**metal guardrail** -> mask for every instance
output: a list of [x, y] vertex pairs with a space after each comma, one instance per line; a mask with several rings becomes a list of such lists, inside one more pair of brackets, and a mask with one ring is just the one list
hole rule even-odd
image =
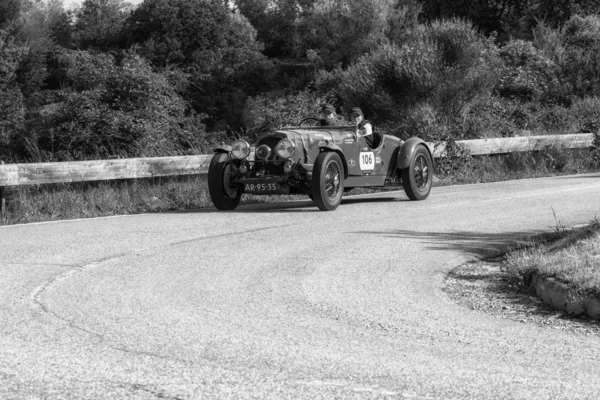
[[[33, 185], [55, 183], [62, 183], [107, 180], [145, 178], [167, 176], [204, 174], [208, 172], [208, 168], [212, 155], [197, 155], [193, 156], [161, 157], [67, 162], [43, 163], [11, 164], [0, 163], [0, 208], [4, 210], [4, 199], [5, 187], [10, 186]], [[550, 146], [560, 146], [566, 148], [582, 148], [591, 147], [595, 137], [593, 133], [585, 134], [530, 136], [455, 141], [472, 155], [480, 155], [541, 150]], [[446, 153], [446, 143], [427, 143], [435, 157], [444, 157]]]

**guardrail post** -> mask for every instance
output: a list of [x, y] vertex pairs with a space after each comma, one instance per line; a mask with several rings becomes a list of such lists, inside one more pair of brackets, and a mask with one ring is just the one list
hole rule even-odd
[[[6, 205], [5, 198], [5, 187], [0, 186], [0, 215], [3, 216], [4, 216], [6, 208], [5, 205]], [[0, 161], [0, 165], [4, 165], [4, 161]]]

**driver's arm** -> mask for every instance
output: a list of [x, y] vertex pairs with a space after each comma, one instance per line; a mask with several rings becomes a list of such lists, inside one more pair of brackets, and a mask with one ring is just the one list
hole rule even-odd
[[371, 124], [367, 123], [361, 128], [357, 128], [356, 131], [356, 136], [358, 140], [359, 138], [367, 136], [372, 135], [372, 128]]

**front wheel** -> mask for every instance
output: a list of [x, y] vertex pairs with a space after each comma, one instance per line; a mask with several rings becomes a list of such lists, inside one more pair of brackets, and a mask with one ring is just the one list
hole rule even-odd
[[231, 185], [231, 180], [233, 167], [233, 163], [230, 161], [227, 153], [216, 153], [211, 160], [208, 171], [208, 186], [211, 199], [215, 207], [220, 210], [233, 210], [238, 206], [241, 198], [241, 193], [235, 187]]
[[402, 182], [405, 192], [411, 200], [425, 200], [429, 195], [431, 190], [433, 179], [433, 162], [430, 154], [424, 146], [420, 145], [415, 150], [410, 161], [409, 166], [401, 170]]
[[336, 209], [340, 205], [344, 189], [343, 165], [340, 156], [334, 152], [322, 152], [317, 157], [313, 167], [312, 192], [313, 200], [321, 211], [331, 211]]

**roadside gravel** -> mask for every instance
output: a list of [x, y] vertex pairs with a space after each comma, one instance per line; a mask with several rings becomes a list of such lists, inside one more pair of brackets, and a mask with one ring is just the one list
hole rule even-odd
[[457, 303], [472, 310], [493, 315], [499, 318], [509, 319], [527, 324], [534, 324], [548, 329], [565, 331], [588, 336], [600, 336], [600, 321], [591, 320], [583, 316], [578, 317], [556, 310], [544, 303], [524, 286], [520, 280], [508, 271], [504, 256], [465, 264], [455, 269], [447, 276], [444, 291], [453, 300]]

